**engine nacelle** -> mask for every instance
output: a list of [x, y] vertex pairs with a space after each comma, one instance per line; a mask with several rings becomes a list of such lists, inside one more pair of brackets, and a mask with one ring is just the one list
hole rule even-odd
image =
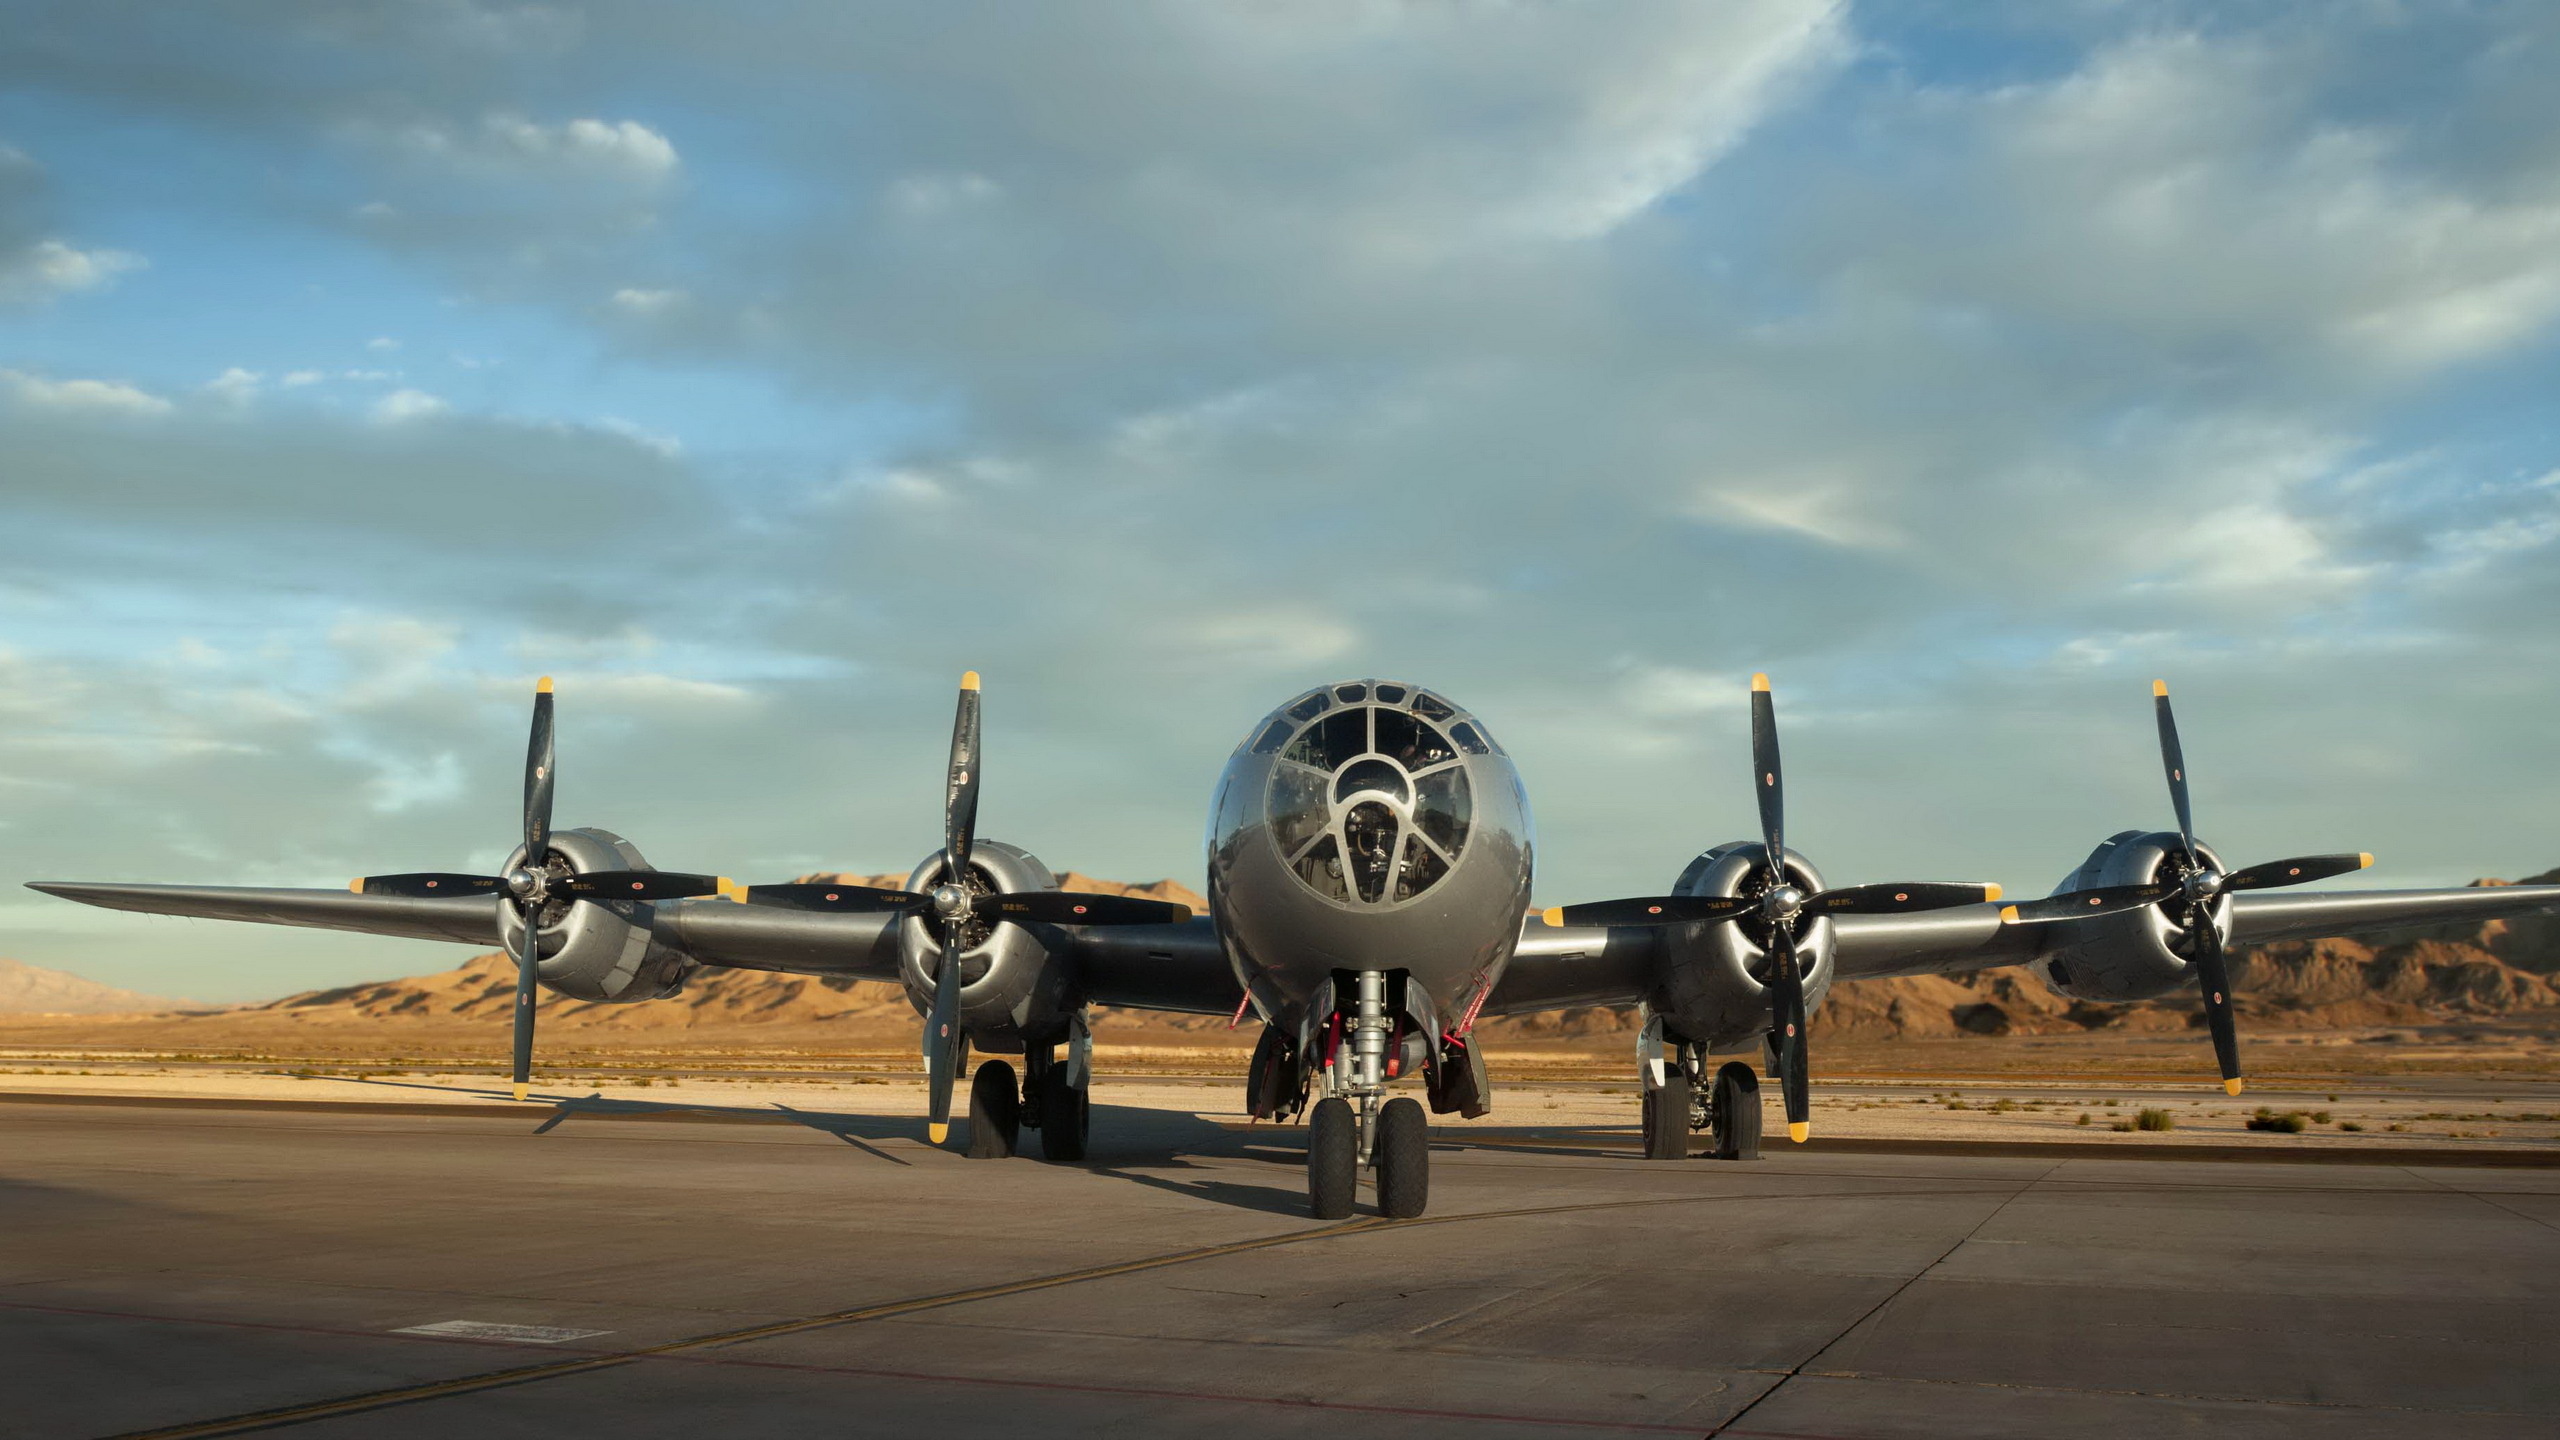
[[[652, 942], [655, 905], [639, 901], [575, 901], [555, 898], [544, 905], [540, 924], [537, 975], [544, 988], [586, 1002], [624, 1003], [663, 998], [677, 993], [697, 963], [679, 951]], [[553, 832], [549, 843], [566, 868], [554, 864], [555, 874], [652, 869], [635, 846], [608, 831], [588, 828]], [[512, 905], [498, 906], [503, 944], [511, 955], [519, 942], [523, 923]], [[499, 873], [510, 873], [523, 863], [523, 846], [518, 846]]]
[[[2159, 905], [2151, 905], [2085, 920], [2059, 922], [2046, 927], [2054, 932], [2034, 965], [2055, 992], [2075, 998], [2119, 1002], [2149, 999], [2193, 986], [2193, 969], [2183, 934]], [[2148, 883], [2176, 875], [2182, 849], [2176, 833], [2127, 830], [2101, 843], [2052, 893]], [[2231, 898], [2227, 893], [2216, 902], [2214, 922], [2229, 934]], [[2220, 871], [2223, 864], [2211, 848], [2197, 843], [2207, 864]]]
[[[1068, 966], [1053, 965], [1047, 947], [1028, 928], [1009, 922], [984, 925], [972, 921], [961, 958], [960, 1019], [973, 1047], [988, 1053], [1021, 1054], [1028, 1046], [1062, 1043], [1076, 997], [1069, 994]], [[1057, 877], [1036, 857], [1021, 848], [981, 838], [973, 843], [968, 887], [974, 894], [1058, 889]], [[900, 924], [901, 980], [920, 1017], [929, 1013], [943, 950], [938, 922], [911, 916]], [[915, 867], [904, 888], [926, 893], [944, 881], [947, 866], [939, 850]]]
[[[1755, 918], [1666, 928], [1662, 941], [1668, 961], [1665, 980], [1648, 1003], [1672, 1031], [1719, 1053], [1738, 1053], [1758, 1046], [1770, 1027], [1771, 1006], [1762, 980], [1769, 960]], [[1761, 843], [1738, 840], [1710, 849], [1689, 863], [1671, 892], [1683, 896], [1735, 896], [1766, 877]], [[1833, 922], [1827, 915], [1806, 922], [1797, 943], [1809, 1014], [1820, 1005], [1833, 975]], [[1788, 881], [1808, 895], [1823, 888], [1821, 876], [1802, 855], [1790, 849], [1785, 857]]]

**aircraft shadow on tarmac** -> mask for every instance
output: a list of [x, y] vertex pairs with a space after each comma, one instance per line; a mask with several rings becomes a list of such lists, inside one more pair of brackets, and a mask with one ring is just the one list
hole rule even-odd
[[[1295, 1172], [1305, 1156], [1296, 1127], [1238, 1128], [1191, 1113], [1095, 1103], [1087, 1159], [1074, 1166], [1108, 1178], [1216, 1204], [1266, 1213], [1301, 1214], [1306, 1204], [1303, 1186]], [[746, 1123], [793, 1123], [840, 1140], [875, 1159], [906, 1167], [917, 1163], [873, 1142], [898, 1141], [957, 1159], [969, 1139], [965, 1120], [956, 1128], [953, 1147], [930, 1147], [922, 1117], [805, 1110], [775, 1102], [759, 1106], [728, 1106], [709, 1103], [535, 1093], [534, 1099], [550, 1109], [532, 1133], [546, 1134], [572, 1120], [661, 1115], [687, 1115]], [[1190, 1171], [1191, 1156], [1243, 1159], [1286, 1168], [1286, 1184], [1264, 1185], [1202, 1175], [1143, 1174], [1131, 1165], [1174, 1166]], [[1434, 1147], [1626, 1159], [1624, 1148], [1586, 1148], [1570, 1142], [1584, 1137], [1569, 1127], [1555, 1136], [1568, 1143], [1506, 1144], [1488, 1137], [1434, 1136]], [[354, 1083], [431, 1091], [463, 1098], [506, 1099], [509, 1092], [368, 1077]], [[1018, 1156], [1039, 1163], [1037, 1131], [1022, 1131]]]

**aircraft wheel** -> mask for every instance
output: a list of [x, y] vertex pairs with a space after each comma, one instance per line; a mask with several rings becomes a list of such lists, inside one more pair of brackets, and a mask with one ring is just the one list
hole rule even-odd
[[1688, 1128], [1692, 1086], [1685, 1074], [1674, 1069], [1663, 1086], [1646, 1092], [1644, 1109], [1645, 1131], [1645, 1158], [1653, 1160], [1676, 1160], [1688, 1158]]
[[987, 1060], [974, 1073], [971, 1086], [969, 1115], [971, 1134], [968, 1156], [973, 1159], [1008, 1158], [1015, 1153], [1020, 1123], [1020, 1098], [1013, 1066], [1003, 1060]]
[[1044, 1157], [1053, 1162], [1082, 1161], [1086, 1155], [1090, 1116], [1089, 1089], [1070, 1085], [1064, 1065], [1050, 1067], [1040, 1087], [1040, 1128]]
[[1355, 1200], [1358, 1159], [1357, 1119], [1348, 1101], [1338, 1097], [1328, 1097], [1315, 1104], [1308, 1125], [1308, 1184], [1311, 1212], [1315, 1218], [1333, 1220], [1351, 1216]]
[[1420, 1103], [1410, 1097], [1389, 1100], [1379, 1115], [1373, 1153], [1381, 1215], [1393, 1218], [1414, 1218], [1424, 1213], [1428, 1196], [1428, 1123]]
[[1712, 1095], [1714, 1158], [1728, 1160], [1759, 1160], [1762, 1112], [1758, 1077], [1750, 1065], [1732, 1061], [1721, 1067], [1714, 1080]]

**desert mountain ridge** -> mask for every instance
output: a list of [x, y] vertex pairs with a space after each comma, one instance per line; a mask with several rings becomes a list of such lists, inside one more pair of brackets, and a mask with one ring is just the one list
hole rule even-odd
[[197, 1001], [150, 995], [114, 987], [63, 971], [0, 958], [0, 1014], [78, 1014], [145, 1013], [214, 1008]]

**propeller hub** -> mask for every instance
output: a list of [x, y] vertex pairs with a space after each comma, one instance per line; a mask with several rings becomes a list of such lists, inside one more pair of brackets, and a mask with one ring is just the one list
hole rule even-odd
[[946, 883], [937, 886], [932, 892], [932, 900], [937, 913], [946, 917], [958, 915], [967, 908], [968, 896], [963, 888], [955, 884]]
[[2219, 896], [2227, 877], [2210, 867], [2195, 870], [2185, 878], [2184, 887], [2188, 900], [2200, 903], [2210, 901]]
[[1791, 885], [1782, 884], [1764, 897], [1763, 904], [1764, 913], [1774, 919], [1783, 920], [1793, 919], [1801, 910], [1806, 898], [1803, 892]]
[[519, 899], [528, 900], [538, 898], [543, 887], [541, 874], [528, 868], [519, 868], [509, 872], [504, 878], [504, 882], [512, 895]]

